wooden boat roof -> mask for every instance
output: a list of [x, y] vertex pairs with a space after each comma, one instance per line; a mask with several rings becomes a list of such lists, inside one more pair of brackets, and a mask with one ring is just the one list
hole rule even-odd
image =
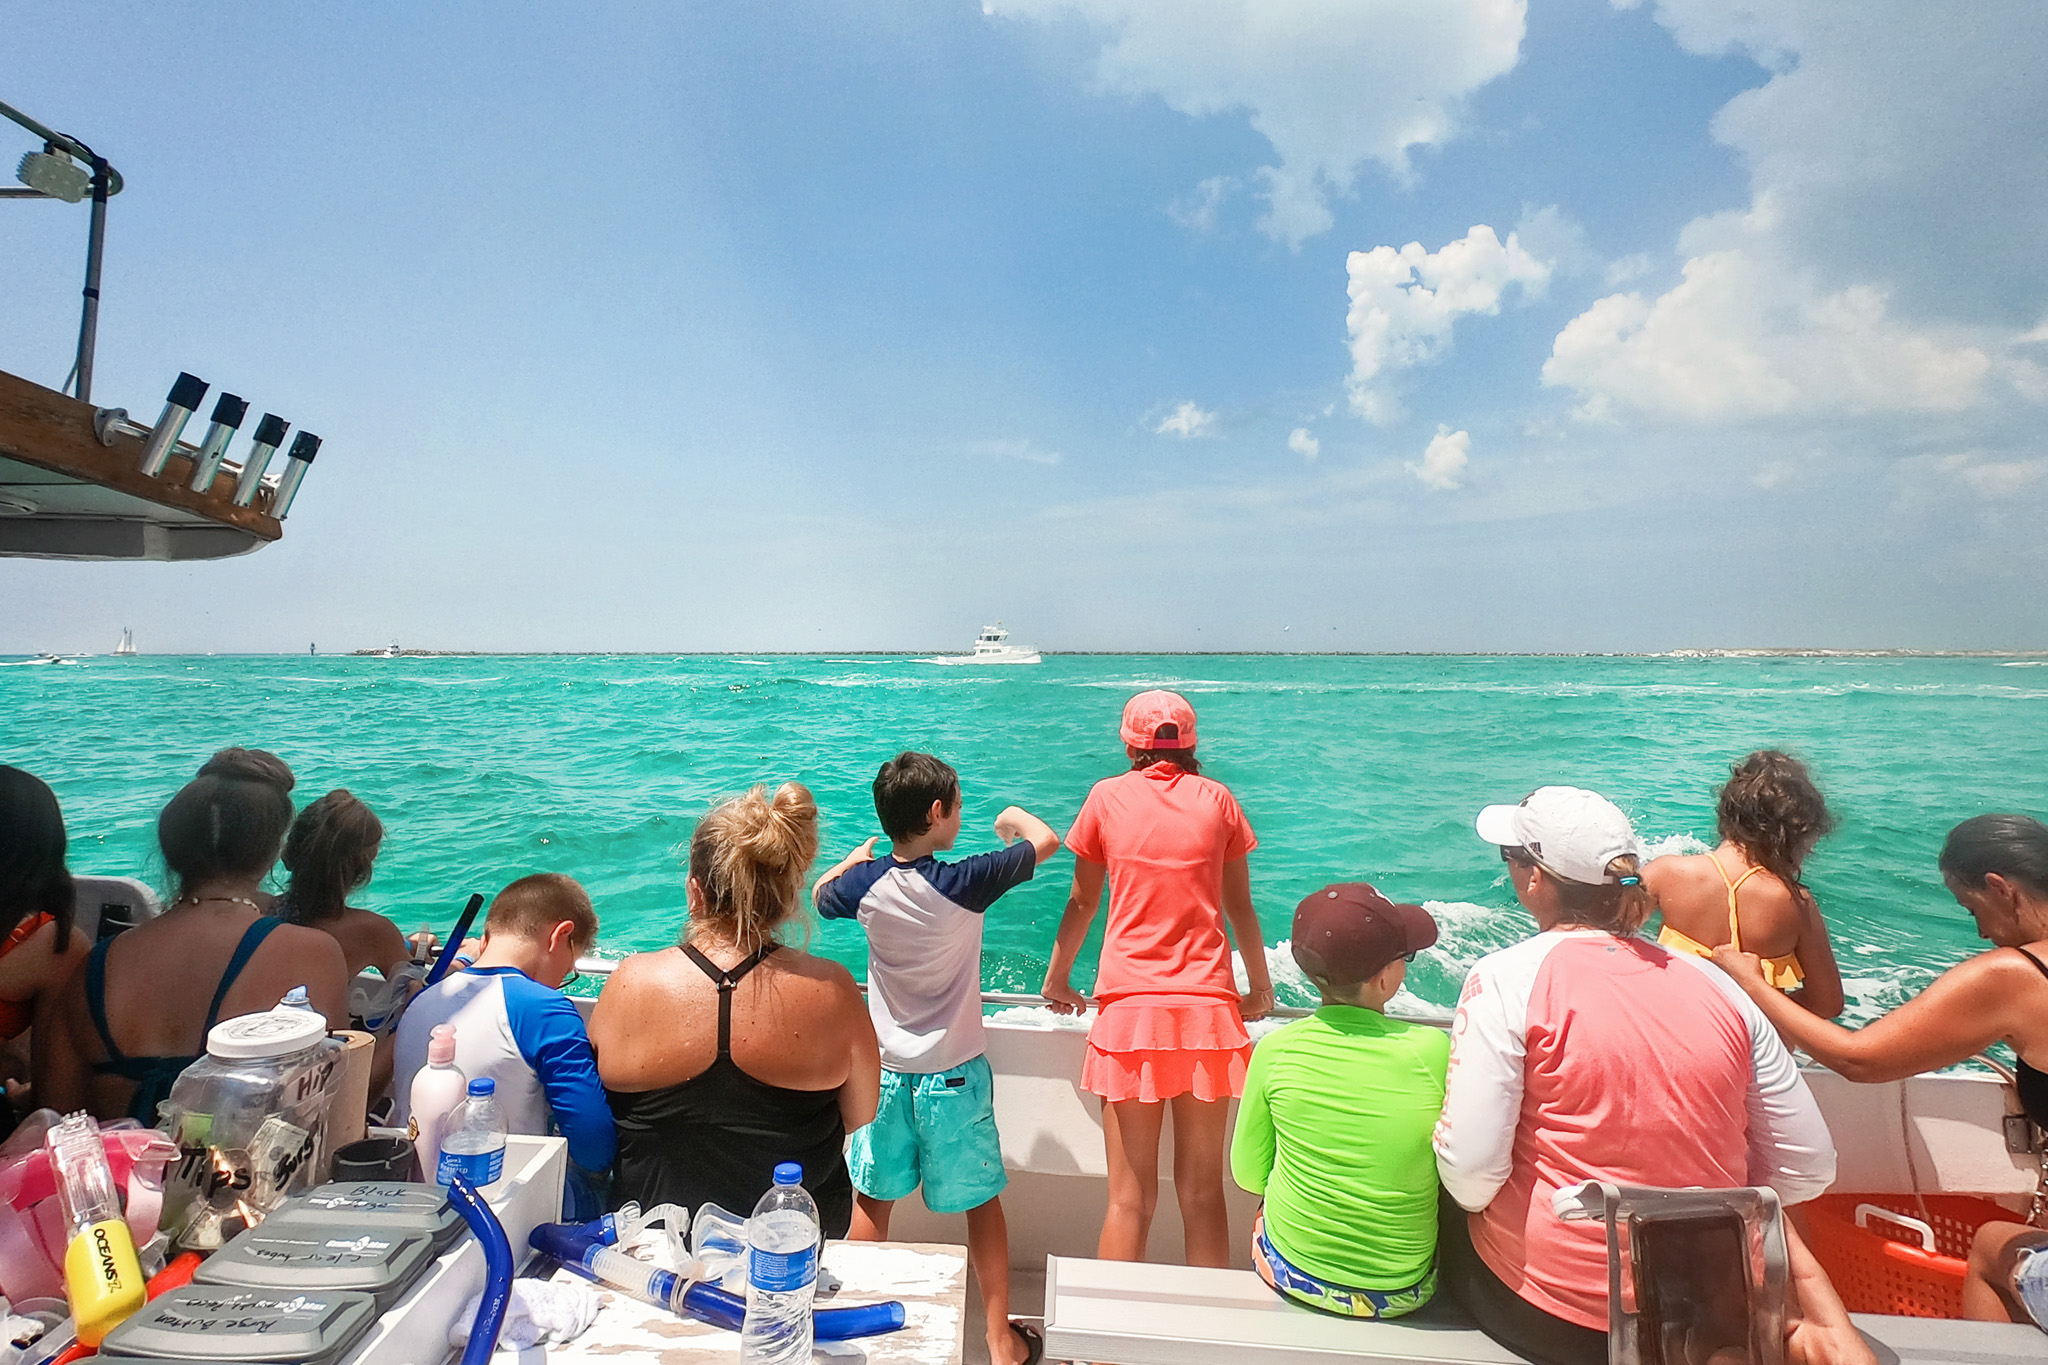
[[0, 370], [0, 555], [59, 559], [184, 561], [221, 558], [248, 553], [282, 537], [282, 524], [267, 513], [268, 491], [258, 493], [254, 507], [236, 507], [232, 500], [238, 470], [225, 463], [206, 494], [190, 491], [193, 446], [180, 442], [157, 478], [144, 475], [139, 467], [142, 438], [109, 427], [105, 443], [96, 430], [94, 406]]

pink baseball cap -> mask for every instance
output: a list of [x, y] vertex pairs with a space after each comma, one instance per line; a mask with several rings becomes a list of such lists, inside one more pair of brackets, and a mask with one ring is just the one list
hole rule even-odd
[[1196, 717], [1192, 706], [1179, 694], [1166, 690], [1152, 690], [1136, 695], [1128, 701], [1122, 713], [1120, 735], [1125, 744], [1141, 750], [1193, 749], [1197, 744]]

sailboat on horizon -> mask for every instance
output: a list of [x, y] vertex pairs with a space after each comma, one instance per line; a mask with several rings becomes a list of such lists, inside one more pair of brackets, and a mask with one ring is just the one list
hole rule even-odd
[[138, 653], [134, 640], [132, 628], [123, 628], [121, 640], [113, 652], [115, 656], [133, 656]]

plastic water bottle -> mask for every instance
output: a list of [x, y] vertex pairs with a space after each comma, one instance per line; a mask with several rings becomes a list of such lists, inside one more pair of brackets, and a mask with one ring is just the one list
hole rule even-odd
[[487, 1077], [468, 1082], [468, 1098], [451, 1114], [442, 1135], [436, 1177], [438, 1185], [448, 1186], [456, 1174], [461, 1174], [479, 1191], [496, 1184], [502, 1177], [506, 1145], [506, 1126], [495, 1096], [495, 1081]]
[[787, 1161], [775, 1167], [773, 1187], [760, 1199], [748, 1224], [748, 1279], [741, 1349], [742, 1365], [809, 1365], [813, 1348], [812, 1301], [817, 1277], [820, 1224], [816, 1204], [801, 1183], [802, 1168]]
[[307, 987], [303, 985], [293, 987], [280, 999], [278, 1007], [314, 1012], [311, 1005]]

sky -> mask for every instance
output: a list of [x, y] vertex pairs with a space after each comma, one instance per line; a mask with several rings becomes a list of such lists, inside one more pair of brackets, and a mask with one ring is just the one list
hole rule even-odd
[[[1046, 649], [1621, 651], [1693, 647], [2048, 649], [2048, 251], [2048, 9], [2037, 1], [1469, 0], [792, 0], [788, 3], [206, 5], [169, 0], [0, 0], [0, 98], [102, 151], [127, 179], [110, 212], [95, 399], [151, 419], [183, 369], [325, 438], [280, 542], [244, 559], [183, 565], [0, 561], [0, 652], [107, 650], [129, 626], [145, 651], [338, 651], [386, 644], [464, 650], [964, 650], [985, 621]], [[85, 207], [0, 201], [0, 367], [56, 387], [75, 346]], [[2, 128], [0, 160], [36, 149]]]

